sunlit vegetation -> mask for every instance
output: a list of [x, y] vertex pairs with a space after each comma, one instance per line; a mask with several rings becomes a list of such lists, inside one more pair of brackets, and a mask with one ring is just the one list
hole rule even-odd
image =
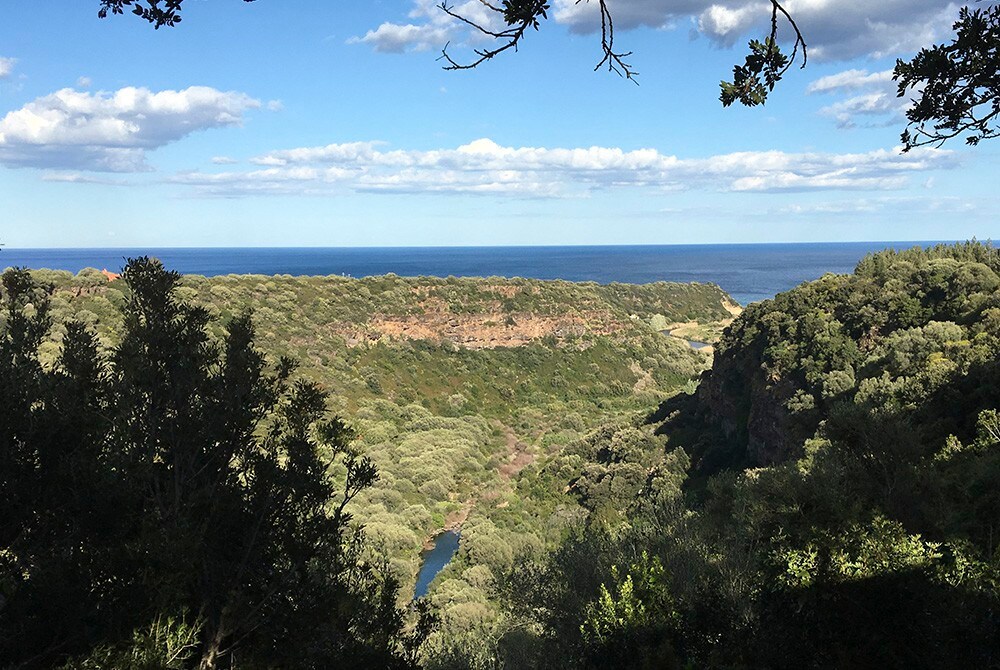
[[[350, 562], [329, 585], [385, 626], [381, 633], [336, 616], [329, 624], [371, 654], [429, 668], [705, 667], [992, 667], [1000, 656], [1000, 381], [1000, 254], [988, 244], [970, 243], [869, 255], [852, 275], [824, 277], [735, 314], [717, 287], [664, 285], [638, 287], [490, 279], [184, 277], [175, 294], [185, 304], [205, 306], [191, 312], [209, 347], [248, 332], [245, 309], [253, 309], [261, 351], [300, 358], [302, 383], [281, 393], [311, 389], [350, 424], [331, 423], [314, 401], [306, 418], [325, 428], [309, 436], [312, 451], [329, 460], [315, 484], [352, 495], [343, 511], [334, 494], [313, 523], [346, 510], [365, 530], [335, 526]], [[1, 326], [9, 334], [39, 319], [30, 369], [63, 398], [75, 351], [106, 352], [119, 380], [136, 333], [134, 289], [96, 274], [35, 273], [34, 280], [55, 285], [45, 299], [15, 299]], [[181, 667], [191, 667], [220, 624], [200, 609], [182, 569], [213, 556], [198, 552], [170, 574], [178, 585], [163, 610], [142, 599], [144, 610], [63, 657], [80, 668], [170, 649]], [[460, 526], [461, 546], [422, 602], [430, 617], [406, 611], [422, 545], [437, 532]], [[4, 572], [0, 623], [37, 570], [15, 542], [0, 557], [30, 569]], [[726, 324], [712, 356], [693, 351], [682, 339], [661, 335], [664, 325], [709, 339]], [[264, 667], [308, 664], [265, 645], [252, 648]], [[36, 525], [64, 544], [84, 531], [52, 524], [54, 511]], [[226, 366], [217, 360], [205, 373], [210, 380]], [[346, 648], [310, 650], [334, 658]], [[26, 417], [47, 406], [27, 404]], [[77, 407], [66, 422], [87, 416]], [[128, 391], [109, 386], [109, 399]]]
[[[997, 542], [1000, 519], [1000, 375], [1000, 255], [991, 246], [973, 243], [869, 256], [851, 276], [827, 276], [749, 308], [721, 337], [714, 362], [695, 394], [669, 399], [642, 425], [594, 434], [574, 450], [583, 457], [567, 494], [587, 510], [565, 542], [542, 560], [527, 559], [510, 571], [499, 588], [506, 624], [479, 638], [508, 667], [988, 667], [1000, 656], [1000, 553]], [[490, 667], [488, 663], [465, 664], [454, 654], [444, 667]]]
[[[404, 601], [419, 567], [419, 553], [425, 542], [443, 528], [462, 525], [461, 552], [436, 582], [431, 597], [444, 617], [437, 636], [473, 625], [493, 625], [499, 609], [493, 599], [494, 576], [509, 571], [516, 556], [542, 553], [562, 539], [564, 515], [578, 515], [576, 506], [561, 499], [568, 468], [553, 476], [547, 461], [605, 421], [641, 415], [663, 397], [691, 385], [710, 359], [654, 329], [656, 322], [700, 321], [710, 323], [730, 318], [728, 297], [715, 286], [691, 284], [603, 285], [514, 279], [402, 278], [391, 275], [357, 280], [340, 277], [185, 276], [176, 291], [178, 298], [204, 307], [212, 318], [206, 327], [213, 337], [224, 338], [228, 322], [248, 309], [252, 312], [260, 347], [272, 357], [287, 356], [299, 362], [298, 374], [330, 392], [329, 407], [347, 417], [356, 436], [354, 444], [378, 468], [379, 478], [351, 502], [351, 512], [365, 527], [368, 554], [403, 585], [399, 598]], [[74, 318], [95, 331], [103, 347], [115, 347], [122, 331], [121, 309], [132, 295], [124, 281], [109, 282], [101, 272], [87, 270], [77, 274], [35, 270], [35, 280], [55, 286], [50, 298], [53, 327], [39, 349], [42, 363], [51, 365], [60, 354], [67, 319]], [[343, 468], [335, 465], [330, 475], [342, 483]]]

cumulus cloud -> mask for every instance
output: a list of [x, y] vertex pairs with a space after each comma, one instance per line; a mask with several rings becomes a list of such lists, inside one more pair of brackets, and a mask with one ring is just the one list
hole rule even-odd
[[[908, 53], [939, 39], [948, 32], [957, 15], [958, 3], [935, 0], [788, 0], [784, 4], [796, 20], [809, 45], [811, 59], [818, 61], [847, 60], [863, 56], [879, 57]], [[770, 7], [760, 0], [717, 0], [707, 3], [703, 0], [608, 0], [617, 27], [619, 31], [643, 27], [665, 29], [684, 24], [718, 44], [728, 46], [753, 35], [760, 37], [768, 28]], [[437, 7], [437, 0], [414, 0], [407, 22], [399, 23], [388, 22], [351, 41], [371, 44], [377, 51], [396, 52], [441, 48], [446, 42], [466, 40], [470, 34], [468, 27], [450, 18]], [[553, 0], [552, 19], [577, 33], [590, 34], [601, 30], [597, 1]], [[456, 12], [480, 23], [496, 21], [496, 16], [476, 0], [456, 4]], [[789, 38], [790, 29], [782, 34]]]
[[179, 91], [169, 90], [154, 92], [144, 88], [127, 87], [111, 93], [105, 92], [90, 93], [67, 88], [37, 99], [0, 119], [0, 163], [10, 167], [31, 167], [114, 172], [131, 172], [147, 170], [146, 153], [200, 130], [240, 125], [246, 111], [261, 107], [259, 101], [239, 92], [223, 92], [209, 87], [192, 87]]
[[[810, 48], [810, 58], [817, 60], [845, 60], [863, 56], [879, 57], [911, 52], [947, 34], [957, 15], [959, 4], [940, 0], [806, 0], [787, 0], [783, 5], [790, 12], [805, 35]], [[649, 27], [664, 28], [686, 17], [693, 22], [699, 32], [719, 44], [730, 45], [752, 33], [764, 34], [770, 17], [770, 5], [758, 0], [717, 0], [707, 5], [702, 0], [611, 0], [610, 6], [619, 28]], [[588, 33], [599, 30], [600, 25], [595, 3], [578, 3], [574, 0], [556, 0], [555, 18], [577, 32]]]
[[352, 38], [349, 43], [364, 43], [372, 45], [376, 51], [386, 53], [401, 53], [405, 51], [425, 51], [432, 48], [441, 48], [450, 38], [453, 32], [452, 28], [448, 26], [439, 26], [428, 23], [420, 25], [414, 24], [397, 24], [386, 22], [374, 29], [367, 32], [364, 36]]
[[[385, 22], [362, 36], [349, 39], [350, 44], [368, 44], [378, 52], [397, 53], [416, 51], [439, 50], [448, 42], [481, 43], [485, 36], [450, 16], [440, 9], [440, 0], [415, 0], [406, 23]], [[454, 4], [453, 11], [479, 25], [491, 29], [502, 29], [502, 22], [498, 21], [497, 14], [489, 10], [478, 0], [467, 0]]]
[[9, 57], [0, 57], [0, 80], [8, 78], [12, 73], [16, 64], [17, 60]]
[[854, 154], [764, 152], [739, 152], [703, 158], [681, 158], [652, 149], [625, 150], [611, 147], [568, 148], [504, 147], [486, 138], [456, 148], [421, 151], [389, 149], [376, 142], [361, 142], [275, 151], [251, 159], [260, 169], [215, 173], [191, 172], [178, 175], [172, 181], [194, 187], [202, 194], [233, 197], [265, 193], [301, 193], [376, 192], [436, 194], [477, 194], [530, 197], [584, 197], [595, 191], [622, 188], [643, 188], [658, 192], [691, 189], [763, 192], [827, 190], [886, 190], [906, 187], [912, 174], [957, 166], [958, 157], [949, 151], [928, 148], [903, 155], [893, 149]]
[[856, 90], [879, 86], [887, 86], [892, 85], [893, 70], [888, 70], [871, 73], [865, 70], [852, 69], [832, 75], [825, 76], [811, 83], [807, 88], [807, 93], [824, 93]]
[[869, 71], [853, 69], [832, 75], [823, 77], [811, 83], [806, 90], [810, 94], [838, 94], [848, 96], [843, 99], [821, 108], [820, 114], [833, 118], [840, 128], [897, 126], [905, 122], [905, 113], [911, 103], [910, 97], [897, 97], [897, 87], [892, 78], [892, 70], [869, 73]]

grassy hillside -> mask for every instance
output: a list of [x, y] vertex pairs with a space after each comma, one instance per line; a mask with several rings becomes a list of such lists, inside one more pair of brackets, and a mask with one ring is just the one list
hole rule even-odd
[[[300, 373], [332, 391], [334, 410], [344, 415], [358, 432], [358, 447], [379, 466], [380, 481], [357, 500], [354, 511], [394, 571], [407, 583], [417, 573], [419, 548], [436, 531], [465, 520], [462, 556], [481, 555], [471, 563], [492, 561], [497, 545], [513, 555], [519, 546], [540, 547], [559, 538], [540, 529], [539, 519], [509, 522], [519, 514], [540, 514], [530, 492], [515, 495], [523, 471], [534, 476], [540, 464], [601, 423], [637, 413], [691, 383], [711, 360], [678, 339], [660, 335], [655, 324], [696, 321], [710, 326], [730, 318], [733, 304], [717, 286], [692, 284], [613, 285], [495, 278], [403, 278], [390, 275], [370, 278], [263, 276], [183, 277], [179, 296], [206, 309], [222, 323], [246, 310], [253, 311], [261, 348], [273, 358], [286, 355], [300, 362]], [[37, 270], [34, 276], [53, 285], [53, 314], [58, 325], [71, 316], [93, 327], [109, 345], [120, 330], [118, 307], [126, 300], [127, 286], [90, 269], [77, 274]], [[57, 325], [44, 352], [54, 360], [64, 326]], [[543, 507], [551, 489], [540, 487], [535, 497]], [[488, 517], [506, 513], [499, 527]]]

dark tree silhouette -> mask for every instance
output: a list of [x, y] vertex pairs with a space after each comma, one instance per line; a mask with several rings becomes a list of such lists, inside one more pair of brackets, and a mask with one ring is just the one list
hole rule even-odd
[[[100, 0], [101, 4], [98, 14], [99, 18], [106, 18], [108, 14], [122, 14], [127, 10], [150, 23], [157, 29], [163, 26], [172, 27], [181, 22], [182, 18], [180, 14], [183, 0]], [[252, 2], [255, 0], [244, 0], [244, 2]]]
[[[129, 293], [119, 345], [104, 355], [95, 336], [79, 323], [67, 324], [60, 357], [54, 368], [42, 365], [37, 352], [50, 332], [49, 287], [37, 284], [27, 270], [9, 270], [2, 278], [0, 326], [0, 659], [4, 667], [55, 667], [68, 660], [72, 668], [131, 667], [230, 667], [236, 656], [248, 667], [337, 667], [349, 660], [359, 668], [407, 668], [427, 627], [413, 637], [403, 633], [403, 615], [395, 607], [399, 585], [364, 558], [364, 539], [352, 522], [347, 504], [378, 477], [372, 462], [351, 448], [351, 430], [339, 419], [326, 417], [326, 393], [313, 383], [292, 380], [293, 364], [284, 358], [271, 367], [254, 344], [254, 327], [248, 314], [231, 319], [220, 342], [209, 337], [209, 312], [177, 299], [178, 274], [165, 271], [157, 261], [142, 258], [128, 262], [122, 277]], [[126, 662], [142, 649], [153, 649], [147, 666]], [[338, 486], [330, 471], [335, 462], [344, 473]], [[177, 666], [164, 659], [187, 658]]]
[[922, 50], [910, 61], [897, 61], [894, 73], [900, 98], [912, 91], [917, 93], [917, 99], [907, 112], [908, 128], [901, 134], [905, 152], [921, 145], [940, 145], [963, 134], [968, 144], [975, 145], [982, 140], [1000, 136], [1000, 4], [982, 9], [961, 8], [958, 21], [953, 25], [956, 35], [951, 44], [937, 45]]

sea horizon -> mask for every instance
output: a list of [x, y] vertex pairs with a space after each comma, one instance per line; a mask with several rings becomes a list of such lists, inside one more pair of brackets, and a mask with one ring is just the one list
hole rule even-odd
[[[928, 239], [910, 240], [880, 240], [745, 242], [623, 243], [609, 244], [572, 243], [562, 244], [467, 244], [387, 245], [154, 245], [60, 246], [23, 246], [0, 244], [0, 253], [11, 250], [30, 251], [43, 250], [54, 251], [161, 249], [169, 250], [270, 249], [461, 249], [580, 248], [663, 247], [778, 246], [807, 246], [901, 244], [917, 245], [938, 244], [953, 244], [964, 240], [932, 240]], [[993, 242], [989, 238], [980, 242]]]
[[314, 247], [73, 247], [27, 248], [5, 247], [0, 250], [0, 267], [24, 267], [78, 272], [88, 267], [118, 271], [128, 257], [151, 256], [159, 258], [167, 268], [186, 274], [213, 276], [232, 274], [363, 277], [390, 274], [409, 277], [497, 277], [606, 283], [696, 282], [717, 284], [742, 305], [769, 298], [801, 283], [831, 273], [850, 273], [864, 255], [887, 248], [901, 249], [945, 243], [939, 240], [832, 242], [579, 245]]

